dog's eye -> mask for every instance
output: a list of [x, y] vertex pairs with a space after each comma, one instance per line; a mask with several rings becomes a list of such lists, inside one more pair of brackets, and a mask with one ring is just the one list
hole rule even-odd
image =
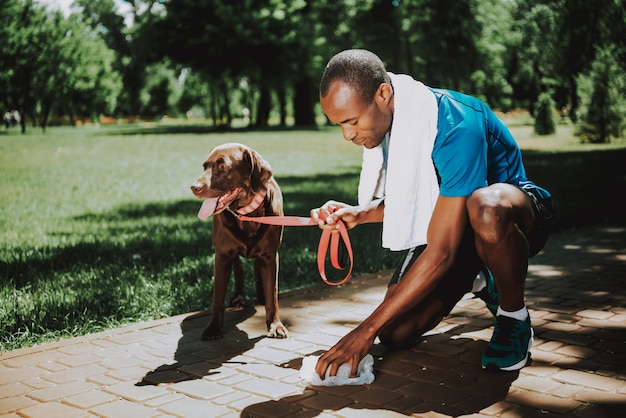
[[226, 160], [223, 158], [218, 158], [215, 163], [215, 166], [218, 171], [222, 171], [226, 169]]

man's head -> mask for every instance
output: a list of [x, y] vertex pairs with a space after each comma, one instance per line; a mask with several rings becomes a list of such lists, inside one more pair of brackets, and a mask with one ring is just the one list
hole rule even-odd
[[364, 50], [354, 49], [340, 52], [329, 61], [323, 73], [320, 88], [320, 102], [323, 110], [332, 122], [340, 125], [345, 139], [372, 149], [383, 140], [386, 133], [390, 131], [393, 117], [393, 91], [389, 76], [382, 61], [374, 53]]

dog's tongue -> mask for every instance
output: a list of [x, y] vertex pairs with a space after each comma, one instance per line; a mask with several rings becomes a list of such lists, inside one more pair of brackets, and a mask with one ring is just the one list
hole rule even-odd
[[209, 198], [205, 199], [199, 211], [197, 216], [202, 220], [206, 219], [213, 214], [216, 208], [218, 203], [219, 197], [215, 197], [213, 198]]

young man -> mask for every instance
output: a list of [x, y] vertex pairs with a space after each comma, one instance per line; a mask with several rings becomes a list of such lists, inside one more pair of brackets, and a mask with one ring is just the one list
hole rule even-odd
[[446, 316], [466, 292], [473, 291], [486, 302], [495, 317], [494, 333], [482, 357], [482, 367], [488, 370], [517, 370], [526, 365], [533, 336], [530, 320], [524, 301], [524, 288], [529, 258], [538, 252], [546, 242], [553, 211], [550, 193], [527, 180], [520, 150], [507, 128], [485, 104], [475, 98], [453, 91], [429, 88], [409, 76], [388, 73], [377, 55], [365, 50], [347, 50], [335, 55], [328, 63], [321, 80], [320, 105], [330, 121], [340, 126], [345, 140], [364, 147], [358, 207], [331, 200], [310, 213], [322, 228], [334, 230], [341, 219], [349, 229], [367, 222], [383, 222], [383, 246], [392, 250], [408, 250], [407, 256], [394, 273], [383, 301], [374, 312], [319, 359], [315, 371], [323, 378], [328, 368], [332, 377], [342, 363], [350, 363], [355, 377], [359, 361], [368, 353], [377, 335], [387, 347], [401, 348], [413, 345], [423, 333], [433, 328]]

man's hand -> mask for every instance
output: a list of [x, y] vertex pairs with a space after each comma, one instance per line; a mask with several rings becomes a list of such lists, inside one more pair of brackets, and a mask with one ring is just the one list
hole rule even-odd
[[351, 229], [358, 224], [357, 219], [361, 208], [357, 206], [352, 206], [344, 203], [331, 200], [325, 203], [321, 208], [313, 209], [310, 212], [311, 218], [318, 223], [319, 227], [323, 229], [339, 229], [339, 225], [336, 223], [340, 220], [343, 221], [347, 229]]
[[359, 326], [345, 336], [334, 346], [327, 352], [319, 358], [315, 370], [322, 380], [326, 377], [326, 372], [330, 367], [330, 372], [329, 376], [335, 376], [340, 366], [345, 363], [351, 363], [351, 372], [350, 377], [357, 377], [358, 366], [360, 362], [368, 353], [373, 344], [375, 336], [370, 335]]

